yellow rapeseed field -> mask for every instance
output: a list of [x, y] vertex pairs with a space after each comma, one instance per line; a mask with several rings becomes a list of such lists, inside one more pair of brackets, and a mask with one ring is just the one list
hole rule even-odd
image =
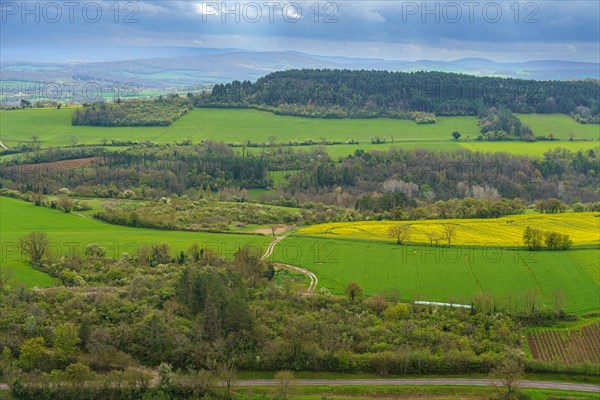
[[372, 221], [329, 223], [305, 227], [299, 230], [298, 234], [302, 235], [335, 238], [344, 238], [389, 241], [395, 240], [388, 233], [391, 226], [399, 224], [407, 224], [411, 226], [409, 243], [430, 243], [430, 235], [440, 244], [447, 243], [444, 232], [444, 224], [456, 224], [455, 233], [452, 245], [509, 246], [523, 246], [522, 237], [524, 229], [528, 226], [545, 231], [553, 231], [569, 234], [574, 246], [600, 244], [600, 213], [594, 212], [587, 213], [530, 214], [513, 215], [495, 219], [459, 219], [437, 220], [407, 221]]

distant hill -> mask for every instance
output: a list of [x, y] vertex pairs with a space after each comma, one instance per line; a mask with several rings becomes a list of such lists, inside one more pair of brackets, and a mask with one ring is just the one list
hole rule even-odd
[[117, 49], [109, 54], [112, 61], [99, 61], [93, 55], [103, 50], [83, 51], [76, 57], [69, 57], [74, 61], [56, 63], [47, 61], [42, 53], [38, 61], [18, 61], [32, 58], [20, 51], [3, 50], [1, 68], [3, 80], [38, 80], [49, 81], [61, 79], [78, 79], [83, 76], [99, 80], [107, 79], [127, 82], [134, 81], [160, 88], [211, 82], [224, 82], [232, 80], [255, 80], [271, 72], [291, 69], [316, 68], [361, 70], [422, 71], [454, 72], [480, 76], [508, 77], [539, 80], [572, 80], [589, 78], [600, 79], [600, 64], [594, 63], [549, 60], [512, 63], [500, 63], [480, 58], [468, 58], [452, 61], [421, 60], [411, 61], [321, 56], [297, 52], [259, 52], [234, 49], [222, 49], [174, 47], [138, 48]]

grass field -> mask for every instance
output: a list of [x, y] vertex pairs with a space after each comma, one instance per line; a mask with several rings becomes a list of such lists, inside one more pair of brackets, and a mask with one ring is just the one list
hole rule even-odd
[[439, 117], [437, 123], [432, 125], [418, 125], [411, 121], [386, 119], [332, 120], [278, 116], [271, 113], [252, 110], [226, 109], [195, 109], [168, 127], [105, 127], [71, 126], [71, 116], [73, 109], [64, 108], [60, 110], [54, 109], [36, 109], [0, 111], [0, 115], [2, 122], [0, 139], [9, 146], [20, 141], [29, 141], [32, 135], [38, 135], [44, 146], [70, 145], [72, 137], [76, 137], [80, 143], [100, 143], [102, 139], [119, 139], [139, 141], [147, 140], [163, 143], [170, 143], [190, 139], [196, 143], [204, 139], [223, 141], [229, 143], [242, 143], [248, 140], [267, 143], [270, 136], [275, 136], [278, 142], [295, 139], [301, 141], [308, 138], [319, 141], [322, 136], [329, 140], [345, 141], [351, 139], [369, 142], [371, 137], [376, 136], [389, 137], [394, 134], [395, 139], [429, 140], [434, 139], [450, 139], [450, 134], [454, 129], [475, 136], [477, 132], [477, 121], [475, 117]]
[[[429, 240], [426, 234], [433, 231], [438, 238], [444, 237], [443, 224], [450, 223], [456, 225], [455, 237], [452, 241], [452, 245], [487, 246], [522, 246], [522, 236], [524, 229], [528, 226], [546, 231], [550, 230], [569, 234], [574, 246], [583, 245], [595, 245], [600, 244], [600, 213], [581, 213], [545, 214], [531, 213], [507, 216], [495, 219], [465, 219], [410, 221], [401, 223], [411, 225], [411, 233], [410, 242], [429, 244]], [[388, 235], [389, 228], [400, 223], [392, 221], [363, 221], [357, 222], [320, 224], [301, 228], [298, 233], [302, 235], [330, 238], [341, 238], [386, 241], [394, 241]], [[444, 239], [440, 239], [439, 244], [444, 243]]]
[[378, 293], [397, 294], [400, 299], [409, 301], [418, 300], [467, 303], [478, 293], [492, 293], [503, 299], [520, 295], [531, 289], [541, 294], [546, 305], [551, 306], [553, 292], [558, 288], [565, 293], [567, 309], [575, 313], [600, 310], [600, 302], [598, 298], [600, 269], [598, 261], [600, 250], [596, 248], [558, 252], [543, 251], [537, 252], [516, 251], [496, 248], [462, 247], [399, 246], [394, 244], [369, 241], [316, 238], [293, 236], [281, 242], [276, 249], [274, 258], [282, 262], [307, 268], [314, 272], [319, 278], [318, 288], [326, 288], [337, 294], [343, 294], [348, 281], [356, 281], [363, 287], [366, 295], [372, 295]]
[[[234, 143], [242, 143], [248, 140], [256, 142], [269, 142], [269, 137], [274, 136], [277, 142], [302, 141], [309, 138], [317, 142], [324, 138], [329, 141], [359, 140], [361, 144], [327, 146], [328, 153], [335, 158], [353, 153], [358, 147], [366, 150], [379, 149], [383, 150], [392, 146], [441, 150], [464, 148], [485, 151], [505, 151], [518, 154], [542, 155], [548, 149], [560, 146], [575, 150], [597, 147], [600, 127], [596, 125], [581, 125], [566, 115], [523, 115], [523, 119], [531, 122], [536, 134], [546, 134], [549, 128], [563, 141], [530, 143], [516, 142], [474, 142], [475, 137], [479, 134], [476, 117], [438, 117], [436, 124], [418, 125], [411, 121], [386, 119], [330, 120], [281, 116], [254, 110], [226, 109], [195, 109], [168, 127], [105, 127], [71, 126], [71, 109], [36, 109], [0, 111], [0, 139], [7, 147], [30, 141], [32, 135], [38, 135], [44, 147], [66, 146], [71, 144], [73, 137], [80, 143], [96, 144], [113, 139], [140, 141], [148, 140], [160, 143], [171, 143], [190, 139], [194, 144], [206, 139]], [[387, 137], [389, 142], [383, 145], [371, 145], [370, 140], [373, 136]], [[569, 132], [574, 132], [576, 139], [594, 139], [594, 141], [567, 142]], [[456, 129], [464, 135], [460, 141], [454, 141], [450, 135]], [[465, 141], [468, 136], [471, 140]]]
[[8, 198], [0, 197], [0, 207], [1, 235], [0, 242], [1, 256], [0, 267], [11, 267], [17, 278], [29, 286], [47, 286], [54, 283], [49, 277], [31, 269], [18, 252], [17, 245], [19, 239], [32, 231], [41, 231], [47, 233], [51, 242], [51, 248], [54, 254], [66, 255], [81, 251], [86, 244], [94, 242], [107, 248], [107, 256], [118, 257], [124, 252], [134, 254], [142, 244], [168, 243], [171, 247], [172, 253], [187, 249], [192, 243], [197, 242], [204, 247], [212, 249], [226, 256], [232, 256], [244, 243], [259, 246], [264, 249], [271, 239], [265, 236], [233, 234], [217, 234], [154, 230], [124, 227], [106, 224], [86, 217], [70, 214], [65, 214], [59, 211], [38, 207], [30, 203]]
[[[329, 386], [315, 386], [294, 387], [292, 399], [297, 400], [322, 400], [326, 399], [347, 400], [370, 399], [389, 400], [485, 400], [498, 397], [497, 389], [490, 387], [472, 387], [434, 386], [362, 386], [358, 385], [349, 387]], [[545, 389], [521, 389], [530, 400], [589, 400], [598, 398], [595, 394], [582, 392]], [[254, 398], [268, 398], [278, 392], [276, 387], [254, 387], [237, 389], [236, 399], [244, 400]]]
[[525, 124], [529, 126], [537, 136], [542, 135], [546, 136], [550, 133], [553, 133], [555, 137], [563, 141], [569, 140], [569, 134], [573, 132], [575, 140], [582, 139], [600, 140], [600, 125], [596, 124], [580, 124], [568, 115], [558, 114], [547, 115], [543, 114], [517, 114], [518, 118]]

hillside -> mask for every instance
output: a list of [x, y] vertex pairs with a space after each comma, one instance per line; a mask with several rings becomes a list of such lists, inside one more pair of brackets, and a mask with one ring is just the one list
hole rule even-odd
[[585, 107], [595, 117], [600, 113], [600, 104], [597, 97], [598, 83], [587, 81], [560, 82], [556, 81], [534, 81], [485, 77], [477, 77], [461, 74], [438, 72], [401, 72], [303, 69], [271, 73], [253, 83], [247, 81], [216, 85], [210, 97], [199, 97], [198, 105], [261, 106], [279, 113], [315, 117], [341, 118], [346, 117], [386, 117], [419, 119], [413, 112], [432, 113], [436, 115], [485, 115], [490, 107], [507, 108], [514, 112], [525, 113], [575, 113], [577, 107]]

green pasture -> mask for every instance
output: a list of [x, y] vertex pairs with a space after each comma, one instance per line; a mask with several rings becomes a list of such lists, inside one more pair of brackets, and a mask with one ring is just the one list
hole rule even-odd
[[100, 143], [104, 139], [108, 140], [115, 139], [139, 141], [148, 140], [161, 143], [170, 143], [189, 139], [196, 143], [206, 139], [230, 143], [259, 142], [268, 142], [270, 137], [274, 136], [277, 142], [286, 142], [293, 139], [300, 141], [307, 139], [319, 141], [323, 138], [329, 141], [346, 141], [350, 139], [369, 142], [371, 137], [377, 136], [397, 139], [426, 140], [450, 138], [450, 134], [455, 130], [475, 135], [477, 131], [477, 121], [475, 117], [440, 117], [436, 124], [420, 125], [408, 120], [374, 119], [344, 120], [314, 119], [275, 115], [271, 113], [252, 110], [230, 109], [195, 109], [168, 127], [105, 127], [71, 126], [72, 109], [64, 108], [60, 110], [48, 108], [46, 109], [33, 109], [0, 111], [1, 123], [0, 139], [8, 145], [31, 140], [31, 135], [37, 135], [46, 147], [66, 145], [71, 144], [71, 138], [76, 137], [79, 143]]
[[597, 141], [600, 140], [600, 125], [596, 124], [580, 124], [568, 115], [560, 114], [516, 114], [523, 123], [531, 128], [536, 136], [548, 136], [549, 133], [553, 133], [555, 137], [562, 141], [566, 141], [570, 139], [569, 133], [574, 134], [574, 140], [589, 139]]
[[400, 246], [393, 244], [354, 240], [309, 238], [300, 236], [292, 236], [281, 242], [276, 249], [274, 258], [282, 262], [308, 268], [320, 278], [318, 288], [326, 288], [336, 294], [343, 294], [348, 281], [356, 281], [363, 287], [366, 295], [381, 293], [396, 295], [401, 299], [409, 301], [419, 300], [463, 303], [470, 304], [472, 297], [479, 293], [493, 294], [502, 299], [523, 295], [528, 289], [535, 289], [543, 298], [544, 304], [551, 308], [553, 292], [558, 289], [563, 291], [567, 300], [567, 308], [573, 312], [599, 311], [600, 267], [598, 260], [600, 253], [599, 248], [567, 251], [548, 251], [532, 252], [480, 247], [452, 247]]
[[[527, 143], [523, 142], [478, 142], [474, 140], [479, 134], [476, 117], [438, 117], [436, 124], [418, 125], [412, 121], [387, 119], [316, 119], [276, 115], [262, 111], [238, 109], [195, 109], [168, 127], [105, 127], [71, 126], [72, 108], [9, 110], [0, 111], [0, 139], [7, 147], [30, 141], [33, 135], [39, 136], [44, 147], [70, 146], [74, 137], [78, 143], [97, 144], [114, 139], [163, 143], [181, 142], [188, 139], [197, 144], [202, 140], [211, 140], [241, 144], [248, 141], [265, 143], [274, 138], [276, 143], [287, 143], [291, 140], [303, 141], [311, 138], [314, 142], [358, 140], [359, 144], [346, 144], [326, 146], [326, 150], [334, 159], [354, 153], [358, 149], [369, 150], [385, 150], [393, 146], [412, 149], [450, 150], [464, 148], [477, 151], [503, 151], [516, 154], [539, 155], [552, 148], [563, 147], [572, 150], [598, 148], [599, 125], [582, 125], [565, 115], [520, 115], [523, 121], [533, 127], [535, 135], [546, 135], [552, 131], [560, 141]], [[371, 144], [371, 138], [376, 136], [388, 138], [386, 144]], [[459, 141], [452, 140], [451, 133], [456, 130], [460, 131], [463, 136]], [[316, 146], [293, 147], [299, 152]], [[251, 148], [252, 153], [263, 152], [262, 148]], [[568, 141], [571, 131], [575, 136], [575, 142]]]

